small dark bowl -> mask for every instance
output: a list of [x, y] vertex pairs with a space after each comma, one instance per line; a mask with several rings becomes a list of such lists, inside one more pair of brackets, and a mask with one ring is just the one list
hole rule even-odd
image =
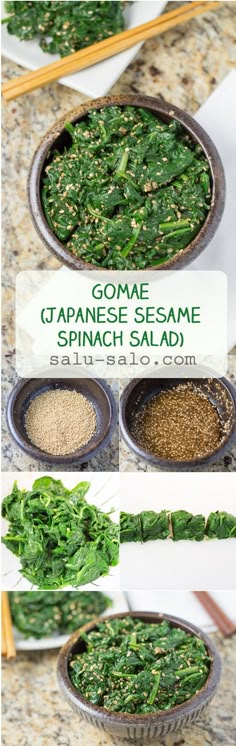
[[[120, 402], [120, 427], [122, 435], [129, 448], [134, 451], [138, 458], [143, 459], [156, 466], [165, 470], [173, 470], [180, 471], [193, 470], [200, 466], [212, 463], [223, 456], [225, 452], [229, 450], [236, 441], [236, 390], [230, 382], [224, 378], [217, 378], [209, 379], [205, 378], [183, 379], [174, 378], [160, 379], [146, 378], [148, 379], [136, 379], [131, 381], [124, 390]], [[210, 401], [216, 406], [222, 426], [223, 432], [221, 441], [214, 451], [210, 451], [203, 456], [188, 460], [178, 460], [162, 458], [143, 448], [137, 441], [131, 433], [132, 418], [134, 413], [154, 396], [159, 394], [178, 385], [191, 382], [197, 385], [202, 391], [206, 393]]]
[[[111, 390], [103, 380], [83, 378], [67, 379], [59, 378], [55, 380], [48, 378], [36, 379], [24, 379], [15, 385], [9, 397], [7, 407], [7, 423], [11, 434], [18, 446], [33, 458], [57, 464], [82, 463], [89, 460], [95, 456], [109, 444], [115, 428], [117, 416], [116, 404]], [[50, 390], [63, 389], [75, 390], [83, 394], [94, 406], [97, 419], [97, 428], [95, 433], [87, 444], [70, 454], [61, 456], [50, 454], [40, 449], [30, 441], [25, 428], [24, 419], [26, 411], [31, 401], [40, 394]]]
[[[165, 620], [175, 627], [179, 627], [189, 634], [193, 634], [202, 639], [211, 658], [210, 670], [208, 678], [202, 689], [186, 702], [169, 710], [143, 715], [139, 715], [113, 712], [94, 705], [77, 692], [70, 680], [68, 673], [68, 665], [73, 654], [77, 654], [84, 651], [84, 644], [80, 637], [81, 629], [75, 632], [61, 650], [59, 654], [57, 672], [59, 685], [64, 696], [69, 704], [77, 715], [91, 724], [114, 736], [136, 742], [140, 739], [146, 742], [172, 733], [195, 721], [208, 705], [212, 699], [219, 683], [221, 672], [221, 663], [219, 655], [211, 639], [198, 628], [186, 621], [172, 615], [138, 611], [111, 615], [105, 619], [123, 618], [130, 616], [137, 618], [145, 622], [158, 624]], [[97, 622], [93, 621], [83, 627], [83, 631], [88, 632], [95, 628]]]
[[[212, 197], [210, 209], [205, 221], [197, 235], [187, 247], [165, 262], [159, 269], [177, 269], [185, 267], [201, 253], [211, 240], [219, 224], [224, 210], [225, 194], [225, 181], [223, 167], [219, 154], [210, 138], [202, 127], [189, 115], [182, 110], [160, 99], [147, 96], [141, 95], [110, 96], [99, 98], [93, 101], [86, 102], [76, 109], [69, 112], [47, 132], [36, 151], [31, 165], [28, 182], [28, 192], [29, 206], [33, 223], [38, 234], [49, 250], [56, 256], [58, 260], [72, 269], [94, 269], [98, 270], [103, 268], [86, 262], [72, 254], [59, 240], [50, 229], [44, 214], [41, 199], [41, 190], [42, 178], [46, 165], [50, 162], [52, 149], [57, 149], [61, 152], [70, 144], [71, 140], [69, 133], [64, 129], [65, 122], [69, 121], [74, 124], [83, 119], [89, 110], [116, 105], [124, 106], [129, 105], [146, 108], [153, 112], [156, 116], [167, 122], [174, 119], [180, 123], [194, 141], [200, 145], [208, 161], [210, 169], [212, 182]], [[157, 269], [157, 267], [148, 267], [147, 269]]]

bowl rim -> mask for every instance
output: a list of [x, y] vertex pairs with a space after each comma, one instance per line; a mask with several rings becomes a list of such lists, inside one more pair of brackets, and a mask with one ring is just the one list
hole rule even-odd
[[[44, 377], [45, 378], [23, 378], [14, 385], [8, 397], [6, 408], [6, 418], [8, 429], [13, 439], [20, 448], [31, 457], [44, 462], [55, 464], [62, 464], [83, 463], [90, 460], [94, 457], [102, 450], [107, 447], [111, 440], [115, 430], [117, 422], [117, 405], [112, 391], [106, 381], [100, 378], [82, 379], [60, 378], [56, 379]], [[46, 381], [50, 389], [50, 383], [53, 384], [58, 381], [58, 385], [62, 380], [69, 386], [70, 381], [75, 380], [79, 384], [80, 381], [91, 380], [96, 384], [105, 395], [109, 408], [109, 420], [105, 432], [101, 435], [97, 444], [85, 453], [79, 456], [78, 451], [89, 447], [89, 442], [76, 451], [62, 456], [48, 453], [27, 441], [17, 427], [15, 421], [14, 409], [19, 395], [24, 388], [32, 381], [37, 381], [39, 395]]]
[[[185, 460], [169, 459], [156, 456], [151, 451], [145, 450], [131, 434], [126, 422], [126, 408], [129, 397], [131, 393], [138, 383], [148, 380], [141, 377], [130, 381], [125, 388], [120, 397], [119, 422], [121, 435], [128, 446], [138, 457], [164, 469], [169, 467], [177, 469], [195, 467], [205, 464], [211, 463], [213, 460], [218, 458], [236, 442], [236, 420], [232, 424], [230, 432], [224, 436], [222, 443], [213, 450], [208, 452], [205, 456], [199, 456], [192, 459]], [[215, 379], [227, 393], [227, 395], [232, 404], [236, 416], [236, 389], [231, 382], [224, 377], [216, 377]], [[191, 379], [187, 378], [182, 379], [183, 384], [188, 381], [192, 382], [201, 380], [200, 377]], [[164, 380], [175, 380], [173, 377]], [[202, 378], [203, 381], [207, 379]]]
[[[221, 672], [221, 658], [213, 641], [198, 627], [184, 619], [164, 612], [129, 611], [110, 615], [103, 619], [97, 618], [75, 631], [60, 651], [57, 663], [57, 677], [60, 688], [68, 700], [79, 709], [86, 713], [114, 724], [119, 722], [127, 725], [164, 724], [172, 721], [180, 716], [186, 716], [194, 713], [212, 698], [220, 680]], [[209, 674], [203, 687], [188, 700], [168, 710], [160, 710], [153, 713], [141, 714], [135, 714], [112, 711], [94, 704], [77, 692], [70, 680], [68, 673], [68, 665], [72, 647], [76, 644], [80, 637], [81, 631], [88, 632], [94, 628], [99, 623], [104, 623], [111, 620], [131, 617], [152, 623], [159, 623], [167, 621], [174, 626], [179, 626], [189, 634], [193, 634], [203, 641], [209, 653], [211, 660]]]
[[223, 213], [225, 201], [225, 179], [223, 165], [219, 154], [212, 140], [202, 126], [190, 115], [180, 108], [157, 97], [148, 96], [141, 94], [128, 94], [124, 95], [105, 96], [94, 100], [89, 100], [68, 112], [53, 125], [44, 136], [34, 154], [31, 164], [27, 183], [28, 201], [31, 218], [37, 233], [50, 251], [64, 264], [73, 269], [80, 269], [104, 271], [104, 268], [87, 262], [73, 254], [59, 240], [49, 227], [43, 212], [40, 193], [40, 183], [45, 161], [56, 138], [62, 134], [66, 121], [74, 122], [78, 121], [86, 115], [89, 110], [115, 105], [123, 106], [127, 105], [146, 108], [158, 115], [175, 119], [181, 124], [195, 141], [199, 143], [208, 161], [211, 173], [212, 183], [212, 193], [211, 206], [204, 222], [195, 238], [183, 249], [174, 256], [159, 266], [150, 266], [141, 271], [176, 269], [193, 261], [206, 247], [213, 236], [220, 222]]

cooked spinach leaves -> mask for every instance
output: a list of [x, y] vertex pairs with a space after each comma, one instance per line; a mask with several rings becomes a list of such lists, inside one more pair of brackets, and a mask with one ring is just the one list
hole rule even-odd
[[156, 513], [153, 511], [143, 511], [141, 514], [141, 523], [142, 541], [145, 542], [151, 540], [160, 539], [164, 539], [168, 537], [169, 533], [169, 520], [168, 513], [163, 509], [160, 513]]
[[229, 538], [236, 537], [236, 517], [224, 511], [218, 511], [210, 514], [207, 521], [206, 529], [205, 534], [210, 538], [224, 539]]
[[31, 491], [20, 490], [15, 481], [11, 494], [4, 499], [2, 505], [2, 514], [10, 524], [6, 535], [2, 539], [3, 543], [20, 559], [22, 575], [39, 588], [46, 590], [51, 590], [70, 585], [76, 587], [89, 583], [103, 575], [108, 575], [110, 567], [118, 564], [119, 544], [119, 528], [108, 515], [86, 501], [85, 496], [90, 486], [90, 482], [80, 482], [71, 490], [65, 488], [61, 481], [46, 476], [35, 480]]
[[120, 619], [113, 619], [97, 624], [95, 629], [87, 634], [83, 633], [82, 638], [86, 647], [85, 652], [73, 656], [69, 665], [69, 674], [72, 684], [79, 693], [92, 703], [112, 711], [136, 714], [144, 714], [161, 710], [167, 710], [188, 700], [203, 687], [208, 677], [211, 659], [203, 642], [199, 637], [188, 634], [178, 627], [172, 627], [167, 621], [157, 624], [150, 624], [131, 617]]
[[163, 510], [159, 513], [152, 511], [144, 511], [139, 514], [128, 514], [124, 512], [121, 512], [120, 517], [120, 539], [121, 543], [132, 541], [139, 542], [144, 542], [157, 539], [166, 539], [169, 535], [169, 513]]
[[34, 0], [30, 2], [19, 1], [13, 2], [5, 2], [6, 11], [11, 15], [2, 20], [7, 24], [7, 29], [9, 33], [16, 36], [22, 41], [38, 38], [42, 50], [52, 54], [58, 54], [63, 57], [85, 47], [122, 31], [124, 27], [124, 20], [122, 10], [122, 3], [115, 0], [88, 0], [77, 2], [73, 0], [72, 2], [54, 0], [45, 2]]
[[185, 540], [190, 540], [201, 541], [205, 538], [216, 538], [220, 539], [236, 537], [236, 517], [224, 511], [221, 512], [211, 513], [207, 520], [202, 514], [194, 515], [187, 511], [181, 510], [172, 512], [163, 510], [159, 513], [152, 511], [144, 511], [139, 514], [129, 514], [125, 512], [121, 512], [120, 517], [120, 542], [146, 542], [146, 541], [169, 538], [174, 541]]
[[64, 126], [71, 138], [71, 143], [61, 152], [54, 150], [44, 172], [41, 196], [45, 216], [50, 228], [67, 249], [89, 263], [111, 269], [143, 269], [149, 266], [159, 266], [187, 246], [200, 230], [209, 210], [211, 198], [211, 191], [209, 165], [200, 146], [193, 141], [177, 121], [163, 122], [146, 109], [129, 106], [110, 106], [99, 110], [91, 109], [85, 118], [75, 125], [68, 123]]
[[10, 604], [13, 624], [26, 638], [31, 637], [38, 639], [56, 634], [69, 633], [82, 626], [98, 616], [112, 604], [111, 599], [99, 592], [83, 591], [84, 592], [74, 591], [65, 592], [57, 591], [43, 591], [15, 592], [9, 592]]
[[205, 518], [202, 514], [197, 515], [193, 515], [187, 511], [183, 510], [179, 510], [171, 513], [171, 518], [173, 537], [174, 541], [191, 539], [190, 540], [202, 541], [204, 539], [205, 525]]
[[121, 543], [124, 542], [142, 542], [141, 523], [140, 514], [128, 514], [124, 512], [120, 512], [120, 539]]

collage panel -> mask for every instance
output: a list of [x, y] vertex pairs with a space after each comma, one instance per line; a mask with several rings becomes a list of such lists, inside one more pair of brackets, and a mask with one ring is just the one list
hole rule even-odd
[[236, 472], [236, 438], [235, 433], [236, 411], [236, 354], [230, 354], [227, 361], [227, 376], [217, 378], [203, 377], [198, 379], [177, 377], [175, 368], [173, 378], [120, 379], [120, 472], [192, 471], [203, 472]]
[[74, 473], [59, 473], [42, 476], [41, 472], [13, 473], [2, 474], [2, 570], [2, 587], [30, 591], [82, 587], [86, 590], [100, 589], [111, 590], [119, 588], [119, 477], [115, 474], [87, 472], [87, 480], [78, 481]]
[[[67, 746], [79, 740], [89, 745], [102, 743], [107, 746], [126, 742], [144, 744], [151, 742], [171, 746], [180, 742], [198, 744], [224, 742], [233, 746], [235, 737], [234, 708], [235, 650], [232, 627], [222, 627], [221, 617], [236, 617], [236, 591], [219, 591], [211, 593], [211, 602], [221, 615], [216, 624], [197, 597], [191, 591], [141, 591], [126, 593], [72, 592], [49, 592], [33, 593], [13, 591], [9, 594], [17, 656], [3, 665], [3, 742], [17, 738], [16, 733], [20, 732], [19, 743], [28, 745], [30, 734], [34, 733], [39, 744], [50, 744], [54, 742]], [[80, 637], [78, 630], [71, 635], [72, 628], [82, 622], [86, 622]], [[154, 703], [158, 696], [158, 713]], [[66, 616], [67, 632], [63, 629]]]
[[236, 589], [235, 566], [236, 511], [236, 475], [210, 474], [201, 473], [193, 474], [164, 473], [156, 475], [133, 474], [128, 473], [121, 476], [120, 523], [120, 569], [121, 587], [128, 591], [145, 589], [170, 590], [203, 590]]
[[38, 470], [50, 472], [59, 470], [76, 471], [119, 471], [119, 440], [118, 417], [119, 384], [116, 379], [76, 378], [38, 378], [18, 379], [14, 376], [14, 386], [11, 380], [4, 386], [3, 406], [4, 416], [2, 426], [2, 471], [31, 471]]

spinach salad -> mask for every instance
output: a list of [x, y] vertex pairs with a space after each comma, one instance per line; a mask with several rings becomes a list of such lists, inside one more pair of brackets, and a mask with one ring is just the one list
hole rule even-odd
[[81, 636], [86, 651], [72, 656], [69, 665], [69, 675], [72, 683], [78, 693], [94, 704], [115, 712], [123, 712], [135, 714], [145, 714], [163, 710], [168, 710], [188, 700], [203, 687], [208, 677], [211, 659], [202, 640], [196, 636], [188, 634], [180, 628], [171, 626], [166, 620], [159, 624], [148, 623], [132, 617], [128, 617], [121, 619], [111, 619], [97, 624], [95, 629], [88, 633], [82, 632]]
[[200, 146], [194, 142], [180, 124], [173, 119], [166, 123], [156, 117], [148, 109], [115, 105], [98, 110], [93, 109], [77, 124], [65, 123], [65, 129], [69, 136], [68, 143], [61, 152], [52, 149], [42, 180], [41, 198], [46, 219], [51, 230], [70, 252], [93, 265], [118, 270], [142, 269], [161, 265], [184, 249], [198, 233], [205, 220], [210, 207], [211, 197], [210, 172], [208, 162]]
[[79, 2], [73, 0], [69, 2], [63, 0], [59, 1], [55, 0], [45, 2], [34, 0], [27, 2], [17, 0], [16, 2], [4, 2], [5, 8], [10, 15], [3, 19], [7, 26], [8, 32], [23, 41], [38, 39], [41, 48], [45, 53], [58, 54], [62, 57], [77, 51], [122, 31], [124, 27], [124, 19], [122, 9], [122, 3], [115, 0], [86, 0]]
[[10, 606], [13, 624], [26, 638], [31, 637], [39, 639], [53, 635], [58, 634], [70, 633], [82, 626], [103, 613], [112, 603], [110, 598], [99, 592], [89, 591], [85, 591], [81, 592], [77, 591], [27, 591], [13, 591], [9, 593]]
[[69, 586], [77, 587], [91, 582], [104, 575], [108, 574], [111, 567], [118, 564], [119, 552], [119, 526], [112, 521], [110, 516], [84, 500], [90, 486], [90, 482], [80, 482], [71, 490], [65, 488], [61, 481], [45, 476], [35, 480], [31, 491], [20, 490], [15, 481], [11, 494], [4, 498], [2, 505], [2, 514], [9, 522], [7, 534], [1, 539], [5, 546], [19, 558], [21, 565], [20, 571], [23, 577], [42, 590], [51, 590]]
[[236, 538], [236, 517], [224, 511], [220, 511], [212, 512], [207, 519], [202, 514], [194, 515], [187, 511], [183, 510], [172, 511], [164, 510], [158, 513], [151, 510], [147, 510], [137, 514], [130, 514], [125, 512], [121, 512], [120, 517], [120, 543], [133, 542], [146, 542], [152, 540], [164, 540], [168, 537], [174, 541], [187, 540], [203, 541], [206, 538], [214, 538], [221, 539]]

